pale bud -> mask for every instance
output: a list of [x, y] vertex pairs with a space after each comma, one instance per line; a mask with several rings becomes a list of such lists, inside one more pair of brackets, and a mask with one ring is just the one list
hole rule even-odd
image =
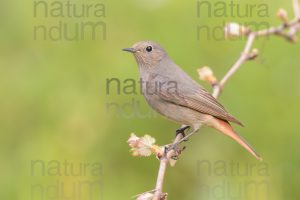
[[227, 23], [224, 28], [225, 38], [234, 37], [242, 36], [243, 35], [247, 35], [250, 31], [250, 29], [237, 23], [233, 22], [229, 23]]
[[[149, 191], [135, 196], [136, 198], [136, 200], [152, 200], [154, 198], [154, 194], [156, 190], [151, 190], [153, 191]], [[160, 200], [167, 200], [167, 198], [168, 194], [166, 193], [161, 193], [160, 196]]]
[[136, 200], [152, 200], [154, 196], [154, 194], [152, 193], [147, 192], [149, 193], [144, 193], [138, 196]]
[[286, 10], [282, 8], [280, 8], [277, 12], [277, 17], [285, 23], [288, 23], [288, 15]]
[[131, 133], [131, 135], [127, 142], [128, 142], [129, 146], [132, 148], [137, 148], [138, 147], [140, 138], [138, 137], [133, 133]]
[[213, 85], [214, 84], [218, 83], [217, 82], [217, 80], [213, 73], [213, 72], [210, 67], [206, 66], [203, 67], [197, 70], [199, 77], [200, 80], [206, 81]]
[[155, 154], [159, 159], [162, 155], [163, 157], [164, 149], [156, 145], [155, 144], [155, 138], [152, 137], [148, 135], [144, 135], [143, 137], [137, 137], [133, 132], [127, 142], [131, 148], [131, 153], [132, 151], [133, 156], [150, 156], [152, 153]]
[[254, 48], [249, 54], [248, 60], [249, 59], [250, 60], [255, 59], [258, 55], [259, 52], [258, 49]]

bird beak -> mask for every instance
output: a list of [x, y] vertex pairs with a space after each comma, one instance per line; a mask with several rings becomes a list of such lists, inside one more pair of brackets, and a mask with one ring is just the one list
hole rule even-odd
[[135, 53], [137, 51], [133, 48], [125, 48], [121, 50], [125, 51], [129, 51], [127, 52]]

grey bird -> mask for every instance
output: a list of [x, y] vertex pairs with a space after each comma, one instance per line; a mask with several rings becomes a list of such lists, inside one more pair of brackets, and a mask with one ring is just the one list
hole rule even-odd
[[183, 129], [187, 127], [192, 127], [192, 132], [196, 132], [202, 124], [209, 126], [232, 138], [259, 160], [263, 160], [248, 143], [238, 133], [234, 131], [230, 123], [231, 122], [241, 125], [243, 124], [226, 111], [224, 107], [208, 92], [187, 74], [177, 65], [172, 60], [164, 49], [157, 43], [150, 41], [142, 41], [136, 43], [130, 48], [122, 49], [125, 51], [132, 52], [138, 65], [142, 91], [145, 98], [149, 105], [156, 111], [162, 115], [176, 122], [186, 126]]

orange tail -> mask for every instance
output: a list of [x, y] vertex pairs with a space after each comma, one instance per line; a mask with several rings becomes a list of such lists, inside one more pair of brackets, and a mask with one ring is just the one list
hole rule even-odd
[[262, 159], [258, 153], [247, 143], [245, 139], [240, 136], [239, 134], [234, 131], [230, 124], [226, 121], [221, 120], [216, 118], [214, 118], [214, 122], [210, 125], [214, 128], [215, 128], [221, 132], [235, 140], [237, 142], [253, 155], [257, 159], [261, 161]]

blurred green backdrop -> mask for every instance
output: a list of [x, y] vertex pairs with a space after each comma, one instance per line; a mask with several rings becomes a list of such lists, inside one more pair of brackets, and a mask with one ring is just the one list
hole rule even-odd
[[[104, 5], [101, 13], [78, 17], [59, 14], [58, 2], [68, 1], [44, 1], [50, 10], [56, 8], [57, 17], [45, 14], [43, 4], [35, 9], [35, 1], [1, 1], [0, 6], [0, 138], [0, 198], [9, 200], [78, 199], [130, 199], [137, 194], [154, 188], [159, 163], [154, 157], [146, 158], [132, 157], [126, 142], [131, 132], [141, 135], [149, 134], [156, 138], [159, 144], [166, 144], [173, 139], [175, 130], [179, 125], [166, 120], [152, 112], [141, 95], [117, 94], [115, 86], [108, 95], [106, 89], [106, 79], [117, 78], [122, 82], [130, 77], [138, 82], [138, 72], [136, 64], [132, 56], [120, 50], [125, 47], [129, 47], [137, 41], [148, 39], [157, 41], [168, 50], [170, 56], [192, 76], [197, 79], [197, 68], [207, 65], [213, 69], [217, 77], [222, 77], [237, 58], [243, 47], [246, 39], [224, 40], [219, 38], [221, 29], [225, 22], [235, 21], [241, 23], [266, 22], [270, 25], [277, 25], [281, 22], [276, 17], [277, 10], [282, 7], [288, 10], [289, 16], [293, 17], [291, 1], [257, 1], [209, 1], [211, 11], [216, 11], [215, 3], [224, 3], [227, 9], [224, 16], [209, 15], [208, 7], [197, 11], [197, 1], [145, 0], [102, 1], [76, 0], [68, 2], [77, 5], [77, 10], [82, 5], [96, 5], [100, 3]], [[233, 141], [208, 128], [204, 128], [188, 142], [187, 149], [176, 166], [168, 170], [164, 190], [169, 193], [169, 199], [184, 199], [188, 200], [209, 199], [299, 199], [300, 166], [299, 135], [300, 90], [299, 43], [294, 45], [276, 37], [257, 40], [254, 46], [261, 51], [256, 61], [248, 62], [232, 77], [220, 99], [227, 109], [245, 124], [245, 128], [235, 127], [256, 149], [264, 157], [264, 164], [260, 163]], [[94, 40], [86, 34], [86, 38], [70, 41], [62, 38], [55, 41], [51, 38], [43, 39], [43, 34], [39, 32], [38, 38], [34, 38], [34, 27], [41, 25], [47, 29], [57, 25], [60, 20], [67, 25], [67, 29], [62, 31], [73, 33], [75, 24], [101, 21], [106, 28], [98, 30], [99, 37]], [[80, 195], [78, 185], [81, 181], [97, 181], [97, 185], [92, 198], [85, 189]], [[208, 26], [210, 31], [216, 30], [219, 35], [215, 36], [197, 31], [199, 26]], [[260, 4], [266, 4], [268, 11], [267, 15], [261, 17], [258, 13]], [[250, 5], [257, 6], [244, 17], [237, 17], [237, 9], [243, 14]], [[125, 106], [133, 100], [139, 103], [138, 110]], [[227, 170], [226, 174], [216, 173], [220, 163]], [[262, 181], [263, 185], [257, 190], [246, 186], [250, 182], [257, 186]], [[235, 3], [235, 9], [231, 12], [229, 3]], [[76, 171], [77, 175], [68, 173], [71, 168]], [[83, 172], [84, 164], [91, 166]], [[206, 88], [211, 89], [208, 84], [202, 83]], [[203, 160], [207, 161], [205, 166], [201, 164]], [[213, 172], [209, 174], [209, 167]]]

